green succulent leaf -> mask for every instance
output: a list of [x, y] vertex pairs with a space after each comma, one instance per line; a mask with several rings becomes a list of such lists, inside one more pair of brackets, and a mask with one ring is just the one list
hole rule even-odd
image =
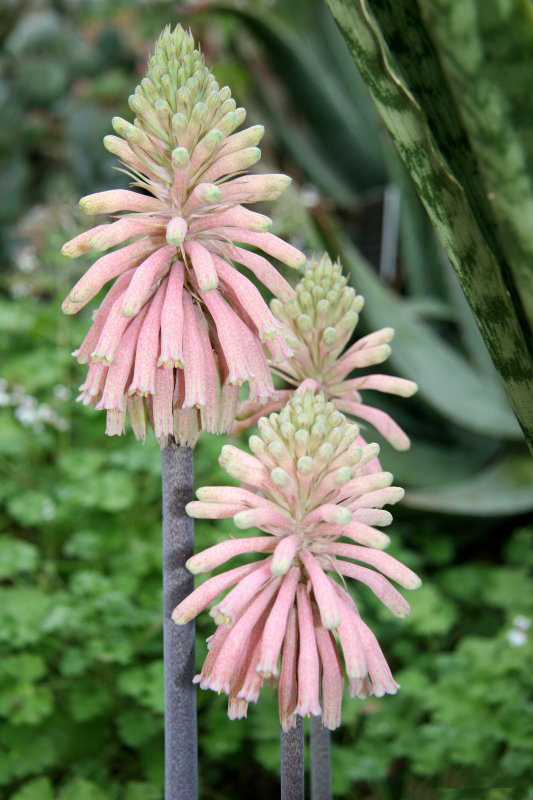
[[[511, 267], [510, 248], [505, 246], [481, 175], [485, 165], [476, 159], [482, 148], [471, 146], [461, 113], [463, 101], [460, 90], [451, 93], [443, 68], [437, 35], [431, 39], [426, 20], [415, 0], [397, 4], [367, 0], [328, 0], [328, 4], [344, 36], [349, 48], [456, 271], [477, 323], [529, 444], [533, 447], [533, 338], [522, 298], [528, 291], [528, 287], [517, 283], [518, 272]], [[528, 37], [515, 35], [517, 18], [530, 26], [531, 8], [527, 12], [525, 0], [509, 0], [501, 5], [499, 40], [509, 36], [508, 49], [516, 47], [527, 64], [531, 64]], [[472, 1], [465, 4], [427, 3], [434, 10], [433, 25], [438, 28], [442, 16], [453, 7], [455, 19], [461, 18], [461, 31], [468, 27], [463, 16], [482, 5]], [[506, 63], [490, 39], [494, 71]], [[486, 103], [478, 112], [491, 131], [491, 105]], [[497, 138], [503, 134], [517, 141], [511, 127], [502, 122]], [[476, 76], [482, 82], [483, 58], [469, 57], [476, 65]], [[494, 0], [485, 4], [487, 17], [499, 6]], [[481, 47], [481, 29], [478, 25], [478, 34], [473, 43]], [[510, 6], [516, 6], [518, 17], [510, 12]], [[500, 84], [499, 97], [505, 96]], [[455, 70], [462, 74], [460, 64]], [[469, 132], [475, 127], [471, 120]]]
[[533, 13], [531, 4], [525, 0], [503, 0], [488, 2], [476, 0], [463, 0], [459, 6], [451, 0], [420, 0], [428, 31], [436, 47], [442, 68], [480, 170], [480, 177], [492, 208], [501, 245], [510, 265], [517, 288], [531, 324], [533, 320], [533, 227], [533, 122], [530, 111], [530, 101], [525, 87], [529, 86], [533, 56]]

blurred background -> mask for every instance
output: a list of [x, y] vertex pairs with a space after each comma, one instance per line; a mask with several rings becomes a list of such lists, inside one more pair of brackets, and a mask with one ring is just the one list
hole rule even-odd
[[[236, 4], [189, 6], [150, 0], [4, 0], [0, 5], [0, 556], [0, 797], [9, 800], [161, 800], [163, 786], [160, 498], [160, 452], [152, 436], [141, 446], [132, 437], [106, 439], [104, 415], [74, 403], [84, 371], [70, 356], [88, 329], [90, 309], [73, 318], [61, 315], [60, 302], [89, 262], [61, 257], [60, 244], [90, 226], [76, 205], [81, 195], [127, 184], [101, 143], [115, 114], [132, 119], [126, 100], [142, 77], [155, 39], [165, 24], [189, 24], [221, 86], [227, 83], [251, 122], [266, 125], [261, 170], [287, 172], [294, 181], [281, 200], [262, 209], [273, 218], [275, 232], [310, 254], [328, 249], [367, 300], [357, 335], [388, 325], [397, 329], [389, 371], [417, 381], [421, 392], [412, 400], [366, 398], [398, 419], [413, 441], [409, 453], [396, 453], [382, 441], [382, 464], [408, 492], [395, 513], [390, 551], [422, 575], [424, 588], [410, 595], [411, 617], [398, 623], [361, 588], [357, 596], [402, 688], [397, 696], [344, 702], [342, 727], [332, 735], [334, 796], [355, 800], [522, 800], [533, 797], [533, 519], [533, 464], [460, 288], [326, 6], [317, 0], [242, 0]], [[201, 800], [231, 800], [252, 793], [260, 800], [279, 796], [279, 731], [275, 690], [265, 689], [247, 721], [228, 721], [224, 696], [199, 692]], [[195, 454], [196, 486], [225, 481], [216, 459], [227, 438], [202, 435]], [[232, 529], [231, 521], [196, 523], [198, 550], [223, 539]], [[205, 613], [198, 622], [198, 665], [202, 663], [212, 622]]]

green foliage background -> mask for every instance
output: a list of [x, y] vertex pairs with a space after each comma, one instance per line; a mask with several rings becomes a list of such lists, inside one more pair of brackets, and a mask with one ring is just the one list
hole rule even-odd
[[[271, 212], [277, 232], [310, 250], [335, 247], [367, 302], [362, 330], [393, 324], [397, 331], [393, 370], [421, 383], [420, 399], [382, 405], [400, 419], [414, 440], [411, 452], [399, 455], [383, 447], [383, 462], [409, 490], [405, 505], [395, 511], [391, 550], [422, 575], [425, 587], [409, 596], [412, 616], [400, 624], [363, 593], [360, 599], [402, 688], [398, 696], [344, 703], [342, 728], [333, 735], [334, 795], [352, 800], [524, 800], [533, 796], [533, 633], [526, 628], [533, 615], [533, 543], [531, 467], [517, 427], [423, 211], [394, 153], [325, 9], [311, 2], [288, 1], [198, 13], [189, 20], [221, 82], [229, 84], [254, 121], [266, 121], [265, 162], [295, 176], [295, 187]], [[125, 101], [141, 75], [152, 41], [165, 23], [179, 18], [169, 3], [43, 3], [4, 3], [0, 10], [0, 162], [3, 184], [0, 213], [3, 222], [0, 338], [0, 798], [7, 800], [160, 800], [162, 796], [162, 691], [160, 505], [160, 455], [156, 442], [105, 438], [103, 416], [75, 403], [75, 389], [83, 377], [70, 354], [84, 335], [90, 317], [62, 318], [59, 303], [85, 265], [60, 257], [59, 246], [87, 224], [76, 211], [78, 195], [122, 183], [101, 143], [114, 114], [129, 115]], [[247, 721], [229, 722], [223, 696], [198, 693], [202, 799], [278, 796], [279, 733], [275, 694], [266, 688]], [[400, 186], [399, 250], [393, 273], [382, 267], [384, 189]], [[224, 480], [216, 460], [224, 440], [206, 435], [199, 442], [195, 464], [197, 486]], [[217, 542], [231, 531], [231, 523], [196, 523], [198, 549]], [[206, 614], [197, 625], [199, 666], [212, 628]]]

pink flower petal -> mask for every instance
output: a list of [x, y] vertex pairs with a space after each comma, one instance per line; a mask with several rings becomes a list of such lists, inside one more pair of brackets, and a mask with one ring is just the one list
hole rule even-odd
[[90, 241], [90, 249], [98, 251], [104, 251], [119, 244], [121, 244], [129, 238], [135, 236], [140, 236], [148, 234], [159, 235], [164, 232], [164, 223], [161, 218], [141, 217], [125, 217], [107, 225], [100, 226], [93, 230], [93, 236]]
[[176, 261], [172, 264], [167, 283], [165, 297], [161, 314], [161, 350], [157, 365], [169, 369], [173, 367], [183, 367], [183, 317], [182, 296], [184, 280], [184, 264], [180, 261]]
[[299, 641], [298, 662], [298, 700], [295, 713], [303, 717], [322, 714], [319, 699], [319, 671], [320, 667], [317, 646], [315, 637], [311, 604], [305, 585], [299, 584], [297, 588], [297, 598]]
[[268, 558], [265, 563], [260, 564], [255, 570], [246, 576], [240, 579], [239, 583], [222, 599], [220, 603], [212, 608], [210, 614], [218, 624], [225, 624], [231, 627], [234, 623], [236, 617], [258, 593], [261, 589], [272, 576], [270, 568], [270, 561]]
[[389, 667], [375, 636], [365, 623], [358, 616], [355, 620], [358, 634], [365, 652], [365, 658], [369, 675], [372, 681], [372, 688], [373, 694], [377, 697], [381, 697], [385, 694], [395, 694], [400, 687], [398, 683], [394, 680]]
[[224, 183], [219, 187], [221, 192], [220, 199], [220, 203], [250, 203], [261, 202], [267, 200], [276, 200], [292, 181], [288, 176], [280, 174], [261, 174], [259, 175], [246, 175]]
[[[391, 524], [392, 520], [392, 515], [387, 511], [381, 509], [367, 508], [362, 508], [353, 512], [353, 521], [363, 523], [370, 526], [378, 525], [379, 526], [387, 526]], [[361, 542], [362, 544], [366, 544], [366, 542]]]
[[[270, 218], [264, 215], [253, 212], [240, 205], [236, 206], [221, 212], [206, 215], [194, 219], [191, 223], [191, 231], [196, 234], [200, 232], [210, 230], [228, 227], [234, 227], [261, 232], [268, 231], [272, 225]], [[229, 238], [234, 239], [230, 231]]]
[[108, 292], [98, 310], [87, 335], [79, 349], [73, 353], [80, 364], [87, 363], [98, 344], [98, 340], [107, 320], [109, 314], [115, 302], [121, 297], [123, 292], [127, 287], [133, 275], [134, 270], [130, 270], [118, 278]]
[[220, 254], [226, 258], [237, 262], [248, 268], [265, 287], [277, 297], [284, 300], [291, 300], [294, 296], [294, 291], [290, 285], [264, 257], [244, 249], [231, 244], [220, 244], [218, 247]]
[[294, 718], [298, 695], [297, 668], [298, 638], [298, 621], [295, 607], [293, 604], [289, 611], [283, 644], [280, 672], [278, 686], [278, 693], [279, 713], [282, 729], [286, 731], [295, 726], [295, 718]]
[[94, 263], [73, 288], [62, 306], [65, 313], [76, 313], [88, 303], [100, 290], [105, 284], [133, 267], [135, 267], [151, 253], [155, 251], [157, 247], [151, 239], [142, 239], [118, 250], [101, 257]]
[[335, 385], [330, 385], [329, 389], [333, 394], [346, 395], [354, 391], [367, 390], [375, 390], [407, 398], [415, 394], [419, 387], [415, 382], [401, 378], [382, 374], [372, 374], [353, 379], [347, 380]]
[[383, 575], [368, 569], [337, 559], [335, 563], [335, 566], [339, 573], [348, 577], [355, 579], [368, 586], [375, 595], [391, 612], [396, 617], [402, 618], [408, 615], [410, 608], [408, 603], [402, 596]]
[[289, 572], [294, 559], [302, 542], [302, 536], [298, 533], [293, 534], [281, 537], [275, 548], [271, 563], [271, 569], [273, 574], [278, 575], [284, 575]]
[[340, 399], [335, 403], [340, 410], [365, 420], [371, 424], [398, 450], [405, 450], [409, 448], [410, 444], [409, 439], [402, 429], [392, 419], [389, 415], [378, 409], [358, 403], [343, 399]]
[[148, 212], [155, 212], [164, 210], [165, 206], [160, 200], [133, 191], [116, 189], [93, 194], [83, 197], [80, 201], [79, 205], [83, 212], [87, 214], [111, 214], [121, 211]]
[[363, 645], [361, 641], [356, 623], [358, 615], [353, 602], [349, 602], [349, 597], [346, 591], [339, 588], [339, 611], [341, 618], [341, 623], [337, 629], [337, 632], [344, 657], [346, 673], [349, 679], [358, 678], [364, 678], [367, 673], [367, 667]]
[[218, 278], [212, 255], [208, 250], [196, 241], [192, 240], [187, 240], [184, 244], [184, 250], [190, 258], [191, 263], [198, 283], [198, 288], [203, 292], [208, 292], [216, 288], [218, 284]]
[[[248, 279], [231, 266], [223, 259], [215, 255], [214, 260], [216, 270], [219, 277], [224, 283], [225, 294], [232, 300], [236, 298], [239, 304], [250, 317], [257, 328], [261, 339], [272, 335], [276, 332], [277, 324], [273, 316], [258, 290]], [[232, 297], [228, 294], [229, 287]]]
[[70, 258], [76, 258], [85, 253], [88, 253], [91, 249], [91, 240], [100, 232], [108, 228], [108, 225], [100, 225], [78, 235], [64, 244], [61, 249], [61, 254]]
[[354, 512], [358, 509], [363, 508], [380, 508], [386, 504], [393, 504], [402, 500], [406, 492], [400, 487], [391, 486], [379, 490], [373, 491], [363, 495], [352, 502], [347, 502], [350, 511]]
[[234, 517], [234, 522], [237, 528], [244, 530], [255, 527], [275, 533], [287, 533], [293, 530], [295, 526], [293, 520], [288, 513], [283, 513], [283, 510], [274, 510], [270, 508], [257, 508], [253, 509], [248, 509], [237, 512]]
[[236, 242], [250, 245], [262, 250], [288, 266], [297, 269], [301, 268], [306, 262], [306, 258], [304, 254], [295, 248], [274, 235], [266, 232], [257, 232], [240, 229], [236, 229], [231, 238]]
[[209, 677], [209, 688], [217, 692], [229, 693], [230, 681], [238, 662], [238, 657], [246, 645], [253, 627], [260, 617], [266, 610], [278, 588], [280, 579], [273, 577], [270, 581], [254, 599], [237, 621], [234, 626], [230, 628], [229, 633], [223, 644]]
[[212, 570], [224, 563], [235, 556], [247, 553], [258, 553], [269, 552], [273, 550], [277, 540], [271, 536], [266, 537], [255, 537], [240, 539], [232, 539], [225, 541], [206, 549], [190, 558], [186, 563], [187, 569], [194, 574], [198, 574]]
[[344, 685], [344, 674], [335, 642], [331, 633], [322, 627], [319, 620], [315, 619], [315, 634], [322, 670], [321, 690], [322, 698], [322, 719], [324, 726], [330, 730], [334, 730], [340, 726], [341, 718], [341, 708]]
[[349, 481], [339, 488], [338, 497], [338, 501], [349, 499], [356, 499], [367, 493], [381, 489], [390, 486], [393, 480], [393, 475], [389, 472], [381, 472], [381, 473], [366, 475], [355, 478]]
[[238, 583], [243, 578], [252, 572], [260, 568], [261, 564], [247, 564], [233, 569], [211, 578], [203, 583], [183, 600], [172, 612], [172, 618], [175, 623], [179, 625], [185, 624], [198, 615], [202, 611], [222, 592]]
[[327, 576], [318, 562], [313, 556], [309, 550], [302, 549], [299, 555], [300, 559], [306, 570], [309, 576], [313, 591], [314, 596], [319, 610], [323, 627], [329, 630], [337, 628], [340, 624], [341, 620], [337, 595], [331, 579]]
[[300, 576], [300, 571], [298, 567], [292, 567], [282, 581], [274, 604], [266, 622], [262, 636], [260, 654], [256, 670], [265, 677], [278, 676], [278, 659], [286, 633], [290, 611], [293, 606], [297, 587]]
[[147, 306], [130, 323], [121, 339], [115, 354], [115, 361], [107, 370], [104, 390], [98, 407], [111, 410], [124, 410], [127, 402], [126, 387], [130, 377], [134, 362], [135, 354], [139, 333], [144, 322], [148, 311]]
[[366, 547], [362, 547], [355, 545], [334, 542], [329, 545], [328, 552], [340, 557], [353, 559], [371, 565], [377, 569], [387, 577], [393, 580], [404, 588], [412, 590], [420, 587], [422, 583], [419, 577], [410, 569], [388, 554], [383, 552]]
[[128, 390], [129, 394], [137, 393], [142, 395], [147, 394], [153, 395], [155, 391], [155, 374], [157, 358], [159, 351], [159, 339], [161, 311], [164, 298], [165, 288], [162, 284], [157, 291], [148, 307], [147, 313], [141, 328], [136, 345], [135, 364], [133, 379]]
[[166, 437], [173, 434], [173, 407], [172, 403], [174, 388], [174, 377], [172, 371], [160, 367], [155, 369], [153, 408], [153, 425], [154, 433], [157, 438]]
[[200, 174], [202, 182], [214, 182], [223, 176], [236, 173], [247, 170], [259, 160], [261, 156], [261, 151], [256, 147], [250, 147], [242, 150], [219, 157], [213, 164]]
[[146, 301], [151, 292], [151, 288], [158, 278], [167, 271], [167, 263], [176, 256], [176, 248], [169, 245], [165, 245], [153, 253], [140, 264], [136, 269], [128, 288], [125, 293], [122, 308], [122, 313], [127, 317], [135, 316]]

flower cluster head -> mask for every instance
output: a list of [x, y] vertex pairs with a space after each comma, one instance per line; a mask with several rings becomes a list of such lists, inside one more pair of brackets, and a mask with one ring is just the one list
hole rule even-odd
[[[382, 363], [389, 357], [391, 350], [389, 345], [394, 335], [393, 328], [385, 328], [359, 339], [343, 353], [345, 347], [352, 337], [364, 304], [364, 298], [348, 285], [340, 263], [332, 263], [328, 254], [309, 260], [293, 297], [271, 300], [271, 309], [276, 319], [281, 323], [293, 355], [273, 367], [273, 371], [279, 374], [286, 382], [295, 386], [302, 384], [326, 395], [340, 411], [372, 425], [398, 450], [408, 449], [410, 443], [406, 434], [386, 413], [364, 403], [360, 393], [364, 390], [376, 390], [405, 397], [411, 396], [417, 389], [415, 382], [383, 374], [373, 374], [352, 378], [348, 377], [353, 371]], [[235, 433], [249, 428], [264, 414], [279, 410], [292, 394], [294, 389], [278, 391], [278, 398], [262, 407], [256, 402], [246, 401], [239, 410]]]
[[231, 476], [243, 482], [241, 487], [207, 487], [197, 490], [198, 501], [189, 502], [186, 512], [197, 518], [231, 518], [241, 531], [256, 526], [268, 535], [230, 539], [193, 556], [186, 565], [195, 574], [213, 570], [238, 554], [263, 553], [267, 558], [231, 569], [207, 580], [176, 608], [172, 617], [179, 625], [188, 622], [224, 591], [231, 589], [209, 612], [217, 624], [201, 674], [196, 679], [203, 688], [229, 694], [228, 714], [232, 718], [246, 716], [248, 702], [256, 702], [263, 682], [277, 682], [281, 725], [285, 730], [295, 724], [295, 716], [319, 715], [328, 729], [339, 727], [345, 672], [351, 697], [381, 696], [399, 689], [374, 635], [361, 618], [344, 579], [351, 578], [369, 588], [395, 616], [404, 617], [410, 606], [388, 579], [407, 589], [417, 588], [421, 581], [412, 571], [383, 551], [390, 538], [374, 526], [387, 526], [393, 517], [382, 506], [399, 501], [405, 492], [391, 485], [393, 475], [383, 472], [364, 475], [364, 465], [377, 456], [378, 445], [357, 446], [359, 430], [321, 394], [299, 389], [280, 413], [259, 420], [259, 434], [250, 437], [252, 456], [229, 444], [222, 449], [220, 463]]
[[234, 264], [242, 265], [276, 296], [287, 302], [295, 293], [266, 257], [250, 250], [250, 246], [297, 269], [306, 261], [304, 255], [269, 232], [270, 218], [245, 208], [244, 204], [276, 199], [291, 181], [287, 176], [274, 174], [248, 175], [247, 170], [259, 160], [263, 127], [258, 125], [236, 132], [246, 117], [245, 109], [237, 107], [228, 87], [219, 88], [190, 36], [179, 25], [172, 33], [168, 27], [160, 37], [146, 75], [128, 101], [136, 117], [133, 124], [117, 117], [112, 122], [118, 136], [107, 136], [103, 144], [118, 157], [137, 191], [115, 190], [89, 195], [79, 202], [87, 214], [113, 214], [117, 220], [91, 229], [65, 244], [62, 253], [73, 258], [90, 251], [101, 252], [121, 246], [100, 257], [75, 285], [62, 305], [69, 315], [83, 308], [110, 281], [115, 280], [100, 306], [86, 338], [75, 354], [80, 363], [91, 363], [79, 400], [107, 411], [107, 434], [122, 434], [127, 410], [137, 438], [146, 437], [146, 410], [162, 446], [172, 433], [178, 442], [193, 444], [200, 429], [221, 433], [232, 429], [240, 384], [249, 382], [250, 399], [264, 402], [275, 395], [265, 353], [276, 363], [290, 354], [277, 322], [255, 286]]

